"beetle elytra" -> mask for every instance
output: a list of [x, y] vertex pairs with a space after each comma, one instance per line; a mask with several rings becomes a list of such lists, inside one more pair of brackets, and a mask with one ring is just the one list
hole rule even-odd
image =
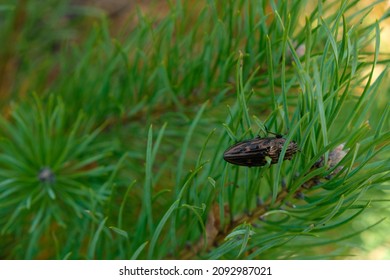
[[[266, 157], [271, 158], [271, 164], [277, 163], [281, 152], [286, 141], [287, 140], [278, 135], [275, 137], [269, 137], [263, 138], [257, 137], [254, 139], [246, 140], [238, 143], [232, 146], [225, 151], [223, 156], [224, 160], [232, 164], [251, 167], [256, 166], [264, 166], [267, 162]], [[299, 150], [297, 143], [292, 140], [288, 145], [284, 156], [284, 160], [288, 160], [292, 159], [293, 155]]]

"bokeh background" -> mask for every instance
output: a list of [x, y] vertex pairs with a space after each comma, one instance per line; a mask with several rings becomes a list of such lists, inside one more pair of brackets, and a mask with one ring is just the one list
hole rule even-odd
[[[92, 63], [96, 54], [96, 60], [105, 53], [103, 48], [90, 51], [91, 60], [75, 61], [77, 52], [82, 52], [86, 45], [94, 46], [94, 40], [108, 36], [114, 45], [129, 39], [139, 24], [138, 16], [142, 15], [150, 19], [152, 25], [171, 15], [171, 8], [176, 5], [175, 1], [162, 1], [99, 0], [47, 1], [46, 5], [27, 0], [19, 1], [7, 1], [0, 3], [1, 40], [0, 45], [0, 101], [2, 113], [6, 119], [10, 117], [14, 104], [30, 98], [33, 94], [49, 96], [56, 95], [56, 91], [73, 91], [73, 95], [63, 101], [66, 107], [78, 109], [82, 103], [87, 114], [103, 105], [91, 99], [83, 99], [83, 92], [97, 90], [96, 81], [88, 80], [88, 71], [82, 68], [83, 63], [91, 63], [90, 72], [99, 71], [99, 67], [111, 67], [107, 64]], [[174, 102], [187, 105], [194, 114], [199, 109], [188, 105], [193, 102], [199, 104], [207, 100], [198, 98], [198, 93], [194, 91], [192, 99], [174, 101], [170, 104], [151, 108], [142, 107], [143, 102], [139, 102], [140, 107], [130, 109], [134, 111], [129, 118], [121, 116], [120, 110], [127, 111], [129, 104], [115, 104], [115, 114], [105, 113], [92, 117], [100, 123], [109, 122], [103, 131], [103, 135], [115, 134], [121, 139], [116, 142], [117, 147], [130, 148], [141, 167], [130, 172], [134, 179], [142, 180], [143, 176], [142, 160], [147, 141], [146, 137], [150, 124], [155, 124], [159, 129], [166, 120], [174, 127], [190, 127], [185, 114], [179, 119]], [[347, 255], [348, 259], [390, 259], [390, 219], [385, 219], [380, 224], [352, 238], [362, 246], [357, 248], [354, 241]], [[379, 203], [366, 210], [365, 214], [350, 223], [350, 227], [357, 230], [378, 221], [378, 217], [388, 216], [390, 212], [388, 197], [384, 197], [384, 203]], [[381, 34], [380, 57], [382, 63], [378, 63], [374, 80], [388, 65], [390, 46], [390, 20], [386, 19], [380, 23]], [[20, 240], [26, 238], [21, 235], [6, 235], [1, 240], [2, 258], [12, 258], [10, 247], [18, 246]], [[375, 21], [389, 13], [390, 2], [382, 1], [376, 5], [366, 18], [368, 24]], [[210, 103], [218, 105], [208, 112], [214, 120], [209, 126], [218, 126], [225, 115], [225, 106], [218, 106], [219, 96], [212, 96]], [[208, 1], [186, 1], [189, 15], [194, 17], [194, 21]], [[379, 107], [389, 103], [389, 73], [381, 86], [383, 92], [376, 101]], [[157, 175], [162, 185], [172, 183], [174, 175], [167, 171], [156, 169]], [[116, 79], [113, 83], [102, 80], [97, 82], [107, 83], [107, 87], [121, 87], [121, 70], [113, 68], [111, 74]], [[305, 16], [317, 7], [317, 2], [309, 0], [298, 24], [305, 26]], [[175, 142], [183, 140], [173, 129], [166, 132], [170, 139], [164, 145], [174, 147]], [[54, 256], [50, 247], [41, 251], [36, 258], [46, 259]], [[372, 1], [360, 0], [353, 9], [359, 10], [371, 5]], [[88, 88], [74, 86], [74, 78], [84, 79]], [[12, 11], [14, 15], [10, 21], [6, 21], [1, 15]], [[95, 168], [94, 162], [90, 162], [81, 168], [85, 171]], [[105, 21], [105, 28], [96, 31], [96, 26]], [[384, 188], [390, 191], [390, 182], [383, 182]], [[38, 241], [44, 247], [47, 240], [43, 238]], [[175, 148], [167, 148], [163, 151], [169, 154]], [[121, 182], [125, 185], [132, 182], [132, 178]], [[142, 100], [142, 92], [138, 92], [137, 101]], [[167, 157], [167, 164], [171, 164], [174, 159]], [[188, 157], [197, 153], [190, 150]], [[375, 45], [366, 47], [374, 51]], [[195, 132], [202, 134], [202, 127]], [[115, 102], [115, 97], [106, 102]], [[73, 125], [64, 121], [64, 126]], [[130, 130], [120, 128], [130, 126]], [[126, 50], [133, 53], [138, 50]], [[97, 36], [91, 36], [95, 31]], [[50, 173], [46, 178], [50, 179]], [[157, 203], [165, 203], [157, 200]]]

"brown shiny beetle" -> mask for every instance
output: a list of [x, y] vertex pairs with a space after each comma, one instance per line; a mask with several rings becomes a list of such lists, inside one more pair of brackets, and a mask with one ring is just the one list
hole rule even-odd
[[[271, 158], [271, 164], [277, 163], [281, 152], [286, 141], [280, 134], [275, 137], [268, 137], [264, 138], [256, 137], [255, 139], [247, 140], [238, 143], [232, 146], [225, 151], [223, 156], [224, 160], [232, 164], [251, 167], [256, 166], [264, 166], [267, 162], [266, 157]], [[285, 153], [284, 160], [290, 160], [293, 156], [299, 149], [297, 143], [291, 140]]]

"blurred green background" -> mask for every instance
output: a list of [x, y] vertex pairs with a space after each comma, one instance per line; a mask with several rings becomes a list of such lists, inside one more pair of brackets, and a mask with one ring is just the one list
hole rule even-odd
[[[342, 240], [342, 247], [332, 243], [318, 248], [309, 248], [301, 254], [287, 248], [284, 256], [278, 252], [262, 255], [261, 258], [315, 258], [390, 259], [390, 226], [389, 215], [389, 120], [387, 116], [390, 95], [389, 80], [390, 25], [388, 3], [384, 1], [331, 1], [327, 3], [303, 1], [55, 1], [8, 0], [0, 4], [0, 102], [2, 113], [1, 127], [0, 190], [0, 259], [67, 259], [179, 258], [190, 246], [200, 246], [199, 238], [205, 233], [213, 234], [207, 223], [216, 204], [223, 205], [215, 185], [224, 184], [225, 178], [241, 175], [241, 190], [263, 171], [233, 171], [228, 175], [225, 162], [214, 159], [230, 144], [224, 124], [231, 128], [236, 115], [234, 107], [241, 77], [250, 114], [270, 125], [269, 130], [284, 134], [291, 128], [283, 118], [271, 118], [278, 112], [292, 112], [301, 105], [298, 96], [304, 84], [296, 70], [296, 59], [320, 59], [324, 49], [323, 30], [317, 33], [316, 23], [323, 17], [331, 26], [337, 21], [339, 28], [330, 29], [342, 53], [342, 39], [348, 38], [353, 71], [359, 72], [360, 78], [351, 79], [352, 105], [364, 91], [368, 80], [374, 85], [378, 76], [381, 81], [361, 115], [355, 117], [357, 123], [361, 122], [362, 135], [374, 135], [379, 126], [384, 131], [382, 141], [376, 144], [384, 150], [377, 156], [381, 160], [382, 177], [373, 179], [362, 200], [369, 203], [362, 214], [348, 223], [327, 232], [328, 237], [337, 238], [351, 233], [351, 237]], [[189, 179], [194, 174], [196, 188], [183, 195], [188, 203], [184, 221], [192, 221], [184, 226], [178, 218], [159, 227]], [[341, 124], [329, 132], [330, 138], [349, 133], [348, 128], [341, 126], [354, 107], [347, 102], [335, 123]], [[288, 35], [297, 53], [282, 55], [287, 38], [280, 22], [289, 27]], [[293, 93], [286, 98], [290, 107], [281, 109], [283, 103], [273, 99], [272, 91]], [[337, 12], [343, 8], [349, 16], [345, 27]], [[376, 43], [374, 30], [376, 20], [380, 29], [380, 49]], [[322, 67], [318, 75], [326, 92], [326, 81]], [[177, 240], [161, 241], [160, 236], [183, 236]], [[252, 135], [240, 135], [241, 121], [234, 132], [242, 140]], [[310, 48], [305, 44], [311, 27], [313, 35]], [[206, 174], [196, 173], [197, 167], [211, 170]], [[248, 210], [238, 202], [237, 213]], [[342, 30], [348, 26], [352, 31], [345, 37]], [[210, 157], [211, 167], [202, 162]], [[252, 130], [261, 131], [257, 122]], [[380, 221], [378, 225], [359, 232]]]

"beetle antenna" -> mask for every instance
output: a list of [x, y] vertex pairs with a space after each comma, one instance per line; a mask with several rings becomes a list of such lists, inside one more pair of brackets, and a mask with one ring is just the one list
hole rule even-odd
[[280, 134], [269, 131], [267, 127], [265, 125], [265, 128], [267, 132], [267, 134], [272, 134], [276, 136], [276, 138], [280, 138], [284, 137]]

